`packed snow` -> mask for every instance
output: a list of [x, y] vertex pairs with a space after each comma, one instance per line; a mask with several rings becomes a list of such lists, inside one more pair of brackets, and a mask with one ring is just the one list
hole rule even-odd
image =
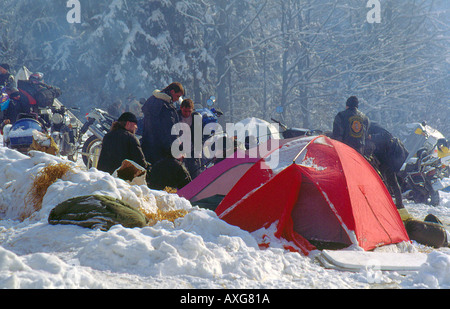
[[[43, 200], [42, 209], [36, 212], [30, 211], [25, 198], [38, 172], [48, 164], [70, 161], [39, 152], [32, 152], [30, 157], [0, 146], [0, 288], [73, 289], [114, 289], [118, 288], [185, 289], [333, 289], [400, 288], [404, 289], [421, 288], [450, 288], [450, 248], [433, 249], [413, 242], [402, 250], [424, 252], [428, 254], [427, 262], [423, 264], [420, 270], [406, 275], [393, 272], [380, 272], [375, 275], [367, 270], [359, 272], [348, 272], [326, 269], [314, 258], [315, 252], [308, 256], [284, 250], [283, 241], [270, 236], [275, 232], [271, 228], [249, 233], [219, 219], [213, 211], [202, 209], [175, 194], [152, 190], [144, 186], [130, 185], [124, 181], [94, 168], [87, 170], [79, 163], [72, 163], [72, 170], [48, 188]], [[50, 212], [56, 205], [70, 198], [90, 194], [103, 194], [122, 199], [134, 207], [154, 211], [158, 208], [167, 210], [184, 209], [188, 211], [187, 215], [172, 222], [161, 221], [152, 226], [131, 229], [116, 225], [106, 232], [69, 225], [50, 225], [47, 220]], [[429, 213], [436, 214], [447, 226], [450, 222], [450, 193], [440, 192], [441, 200], [440, 206], [436, 207], [405, 201], [407, 209], [415, 218], [422, 219]], [[257, 245], [263, 234], [271, 240], [270, 248], [262, 249]], [[25, 213], [33, 214], [24, 220]], [[446, 184], [450, 186], [450, 180], [446, 179]]]

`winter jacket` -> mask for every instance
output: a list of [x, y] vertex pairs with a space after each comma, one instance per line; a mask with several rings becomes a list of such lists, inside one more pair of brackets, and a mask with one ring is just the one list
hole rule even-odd
[[[198, 149], [195, 149], [195, 137], [197, 134], [201, 144], [202, 137], [203, 139], [201, 114], [195, 111], [191, 113], [192, 119], [192, 124], [190, 125], [190, 129], [191, 137], [190, 135], [191, 142], [191, 146], [190, 157], [183, 158], [183, 163], [188, 171], [192, 179], [194, 179], [204, 170], [201, 168], [202, 164], [200, 157], [202, 153], [202, 148]], [[196, 131], [195, 122], [195, 118], [200, 116], [200, 125]], [[178, 110], [178, 115], [181, 122], [182, 116], [181, 110]]]
[[146, 160], [153, 165], [160, 160], [164, 158], [172, 158], [171, 149], [172, 145], [178, 136], [171, 134], [172, 126], [179, 122], [179, 117], [176, 109], [169, 94], [156, 90], [155, 90], [152, 95], [145, 103], [142, 109], [144, 116], [144, 124], [141, 144]]
[[22, 93], [26, 95], [29, 100], [31, 105], [36, 105], [43, 108], [52, 106], [54, 99], [59, 97], [62, 93], [58, 87], [47, 85], [43, 83], [34, 83], [30, 81], [26, 81], [20, 80], [18, 86]]
[[373, 154], [379, 161], [381, 165], [385, 165], [394, 172], [398, 172], [409, 154], [402, 142], [398, 138], [394, 137], [391, 133], [382, 127], [378, 123], [371, 122], [368, 132], [370, 136], [370, 140], [375, 146]]
[[368, 132], [370, 136], [370, 140], [374, 145], [374, 149], [373, 154], [382, 164], [386, 164], [389, 159], [387, 155], [388, 151], [389, 143], [392, 138], [392, 134], [375, 122], [371, 122]]
[[3, 112], [3, 120], [9, 119], [11, 124], [14, 124], [20, 114], [27, 114], [31, 113], [29, 105], [26, 99], [22, 99], [22, 97], [18, 100], [10, 99], [10, 101], [8, 109]]
[[336, 116], [334, 120], [333, 127], [333, 138], [346, 144], [350, 146], [359, 152], [359, 153], [364, 154], [365, 146], [366, 139], [368, 135], [368, 130], [370, 122], [368, 117], [363, 113], [356, 108], [347, 108], [345, 111], [339, 112]]
[[[190, 125], [191, 135], [191, 144], [192, 148], [194, 147], [194, 143], [196, 134], [198, 134], [200, 139], [204, 138], [203, 137], [202, 128], [202, 123], [201, 118], [200, 119], [200, 127], [198, 128], [199, 132], [196, 132], [196, 129], [194, 125], [194, 121], [195, 117], [199, 117], [202, 117], [200, 113], [195, 111], [193, 111], [191, 115], [192, 117], [192, 124]], [[181, 110], [178, 110], [178, 116], [180, 121], [182, 121], [182, 115]]]
[[386, 186], [393, 194], [395, 198], [395, 203], [398, 209], [403, 208], [401, 189], [400, 188], [397, 177], [396, 172], [398, 172], [406, 157], [403, 157], [403, 153], [396, 153], [397, 149], [397, 145], [402, 145], [398, 139], [392, 136], [392, 134], [377, 123], [371, 121], [368, 131], [370, 138], [366, 143], [374, 145], [372, 156], [376, 157], [379, 162], [378, 168], [382, 175]]
[[148, 168], [148, 164], [145, 159], [139, 142], [135, 135], [116, 123], [112, 125], [117, 128], [114, 128], [104, 136], [100, 155], [97, 167], [97, 169], [111, 174], [122, 165], [123, 160], [128, 159], [133, 161], [146, 169]]

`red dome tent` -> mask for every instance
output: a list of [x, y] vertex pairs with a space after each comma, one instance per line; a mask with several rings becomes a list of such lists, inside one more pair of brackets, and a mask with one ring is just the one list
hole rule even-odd
[[[324, 136], [306, 138], [282, 142], [281, 147], [256, 163], [245, 173], [228, 193], [216, 209], [218, 216], [229, 223], [251, 232], [277, 223], [276, 237], [283, 238], [295, 244], [296, 248], [306, 254], [315, 248], [311, 243], [320, 244], [348, 246], [355, 244], [366, 250], [371, 250], [379, 246], [398, 243], [409, 239], [401, 219], [390, 195], [377, 173], [362, 156], [349, 146]], [[279, 157], [278, 166], [267, 166], [268, 158], [275, 155]]]

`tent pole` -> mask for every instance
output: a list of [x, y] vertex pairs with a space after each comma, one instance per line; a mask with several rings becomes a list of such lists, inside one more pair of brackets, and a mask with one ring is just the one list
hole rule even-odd
[[296, 164], [295, 163], [298, 158], [311, 143], [321, 136], [322, 135], [320, 135], [316, 137], [309, 142], [308, 143], [308, 144], [304, 146], [300, 152], [294, 157], [293, 162], [292, 164]]

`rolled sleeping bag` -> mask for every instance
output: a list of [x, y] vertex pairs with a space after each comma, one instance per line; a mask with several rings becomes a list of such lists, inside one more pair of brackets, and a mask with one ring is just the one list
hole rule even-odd
[[445, 227], [441, 224], [439, 220], [433, 216], [431, 218], [430, 215], [425, 218], [425, 221], [423, 221], [412, 219], [405, 221], [405, 228], [407, 232], [410, 239], [424, 245], [436, 248], [439, 248], [444, 246], [448, 246], [447, 239], [447, 233]]

